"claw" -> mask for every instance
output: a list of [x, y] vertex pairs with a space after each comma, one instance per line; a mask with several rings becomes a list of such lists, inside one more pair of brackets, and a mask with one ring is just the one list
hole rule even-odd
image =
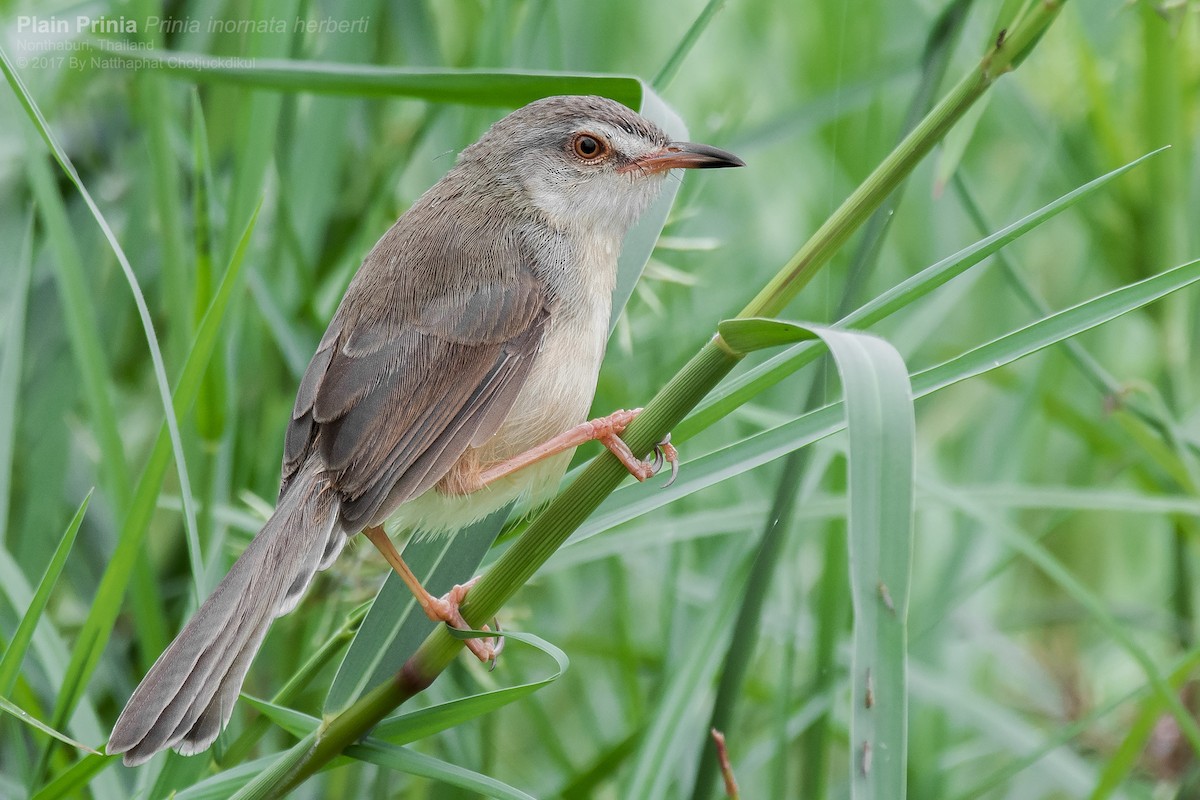
[[[505, 637], [495, 637], [494, 642], [496, 643], [491, 647], [488, 671], [491, 672], [495, 669], [496, 660], [504, 648], [505, 642]], [[499, 633], [501, 629], [497, 618], [493, 617], [493, 630]]]
[[657, 474], [665, 461], [671, 465], [671, 476], [661, 488], [669, 488], [675, 481], [679, 475], [678, 452], [671, 442], [671, 436], [669, 432], [654, 448], [654, 473]]
[[671, 477], [663, 484], [662, 488], [665, 489], [671, 486], [677, 479], [679, 472], [679, 465], [677, 459], [670, 459], [671, 469]]

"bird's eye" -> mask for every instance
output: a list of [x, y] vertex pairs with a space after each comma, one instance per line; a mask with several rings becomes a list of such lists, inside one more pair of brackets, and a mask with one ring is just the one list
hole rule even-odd
[[574, 153], [580, 158], [584, 160], [595, 160], [606, 154], [607, 148], [606, 144], [602, 140], [595, 136], [588, 134], [579, 134], [574, 137], [572, 144]]

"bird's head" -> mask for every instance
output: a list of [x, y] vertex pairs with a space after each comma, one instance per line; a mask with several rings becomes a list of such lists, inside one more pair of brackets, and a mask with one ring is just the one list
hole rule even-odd
[[564, 230], [578, 225], [623, 236], [656, 197], [668, 172], [673, 169], [734, 167], [745, 165], [737, 156], [708, 145], [672, 141], [658, 126], [618, 102], [595, 96], [555, 96], [530, 103], [500, 120], [476, 143], [462, 153], [460, 165], [485, 172], [489, 179], [518, 193], [553, 226]]

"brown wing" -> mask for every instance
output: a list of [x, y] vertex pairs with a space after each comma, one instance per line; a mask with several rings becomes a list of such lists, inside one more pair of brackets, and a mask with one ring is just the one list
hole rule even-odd
[[378, 245], [348, 290], [301, 383], [285, 443], [282, 495], [294, 474], [315, 451], [341, 495], [341, 515], [347, 531], [374, 524], [403, 501], [421, 494], [443, 477], [468, 446], [493, 434], [511, 407], [537, 353], [548, 318], [547, 298], [515, 248], [501, 240], [463, 242], [452, 230], [439, 239], [439, 249], [406, 257], [403, 231], [398, 224]]

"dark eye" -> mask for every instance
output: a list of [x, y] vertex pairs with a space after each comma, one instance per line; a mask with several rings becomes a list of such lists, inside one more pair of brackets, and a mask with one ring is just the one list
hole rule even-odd
[[572, 145], [574, 153], [580, 158], [586, 160], [594, 160], [604, 155], [607, 149], [606, 144], [600, 139], [595, 136], [588, 134], [579, 134], [574, 137]]

